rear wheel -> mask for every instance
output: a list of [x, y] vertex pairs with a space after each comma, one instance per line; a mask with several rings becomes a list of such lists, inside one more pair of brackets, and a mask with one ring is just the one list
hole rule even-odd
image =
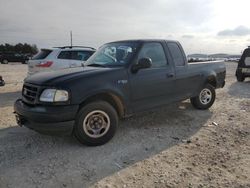
[[215, 100], [216, 95], [215, 90], [213, 86], [209, 84], [208, 84], [200, 90], [199, 95], [190, 99], [192, 104], [195, 108], [204, 110], [210, 108], [213, 104]]
[[83, 144], [91, 146], [95, 146], [102, 145], [111, 140], [114, 135], [115, 134], [118, 123], [118, 116], [116, 111], [113, 106], [112, 106], [108, 103], [104, 101], [96, 101], [98, 102], [93, 102], [86, 105], [82, 107], [78, 113], [74, 130], [74, 134], [79, 141]]

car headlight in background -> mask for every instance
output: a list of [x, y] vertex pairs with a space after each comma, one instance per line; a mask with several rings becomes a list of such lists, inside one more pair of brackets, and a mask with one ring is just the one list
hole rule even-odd
[[42, 93], [40, 97], [40, 101], [45, 102], [63, 102], [68, 101], [69, 97], [69, 96], [68, 92], [64, 90], [50, 89], [45, 89]]

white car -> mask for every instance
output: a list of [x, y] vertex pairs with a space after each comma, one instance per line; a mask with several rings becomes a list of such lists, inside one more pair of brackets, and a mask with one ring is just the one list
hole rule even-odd
[[55, 71], [61, 69], [65, 69], [75, 67], [79, 67], [83, 66], [84, 62], [97, 50], [91, 47], [77, 46], [66, 46], [64, 47], [57, 47], [50, 49], [43, 49], [31, 59], [28, 62], [28, 76], [32, 75], [39, 72]]

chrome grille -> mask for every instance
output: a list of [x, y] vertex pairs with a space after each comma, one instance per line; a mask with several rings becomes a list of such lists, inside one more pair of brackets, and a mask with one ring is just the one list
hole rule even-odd
[[24, 84], [23, 87], [22, 92], [23, 100], [28, 103], [33, 104], [35, 103], [38, 92], [38, 87], [37, 87], [33, 85]]

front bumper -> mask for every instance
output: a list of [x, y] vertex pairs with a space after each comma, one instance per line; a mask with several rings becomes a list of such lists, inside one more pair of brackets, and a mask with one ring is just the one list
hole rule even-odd
[[16, 115], [16, 117], [18, 125], [27, 127], [36, 131], [51, 134], [49, 133], [56, 134], [70, 134], [72, 133], [75, 122], [75, 117], [77, 113], [79, 105], [54, 106], [31, 106], [26, 104], [20, 99], [19, 99], [15, 102], [14, 107], [14, 112]]

